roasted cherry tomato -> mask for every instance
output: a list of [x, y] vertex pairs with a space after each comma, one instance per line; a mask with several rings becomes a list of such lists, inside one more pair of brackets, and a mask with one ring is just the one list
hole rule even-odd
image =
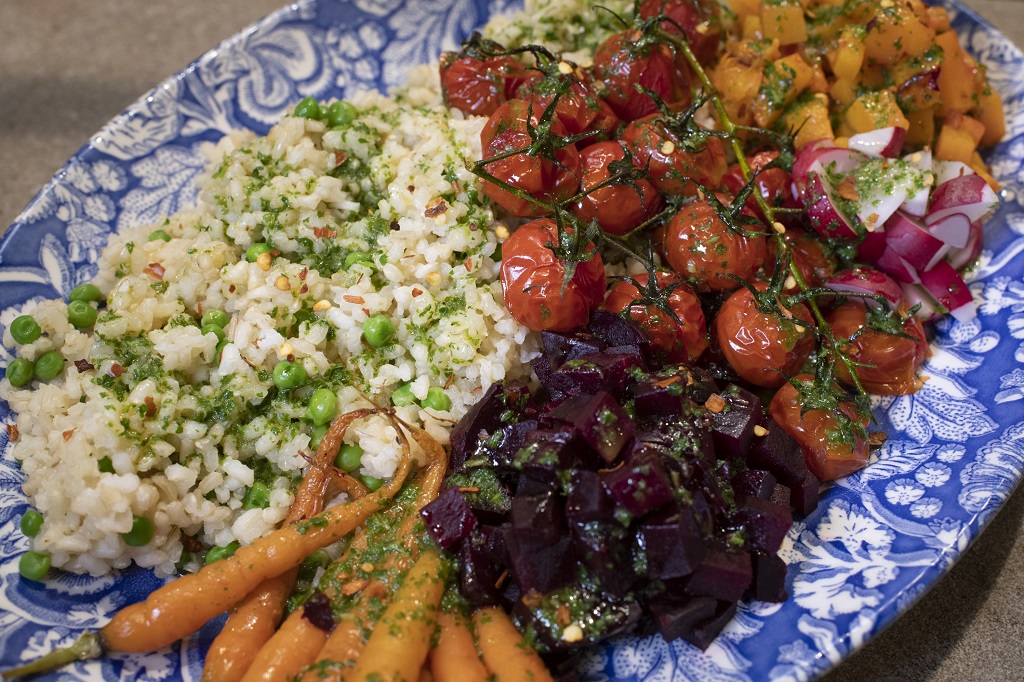
[[[905, 319], [900, 330], [911, 339], [875, 330], [867, 326], [868, 306], [864, 301], [850, 300], [833, 311], [829, 316], [828, 321], [836, 337], [851, 339], [844, 349], [854, 361], [873, 366], [856, 368], [855, 372], [865, 390], [873, 394], [886, 395], [904, 395], [914, 393], [920, 387], [919, 372], [928, 352], [928, 345], [922, 325], [915, 317], [909, 316]], [[852, 379], [845, 365], [837, 362], [837, 375], [844, 383], [852, 383]]]
[[506, 308], [517, 321], [535, 331], [547, 330], [564, 331], [580, 327], [588, 321], [590, 311], [600, 306], [604, 298], [606, 281], [603, 261], [597, 252], [589, 260], [577, 263], [573, 277], [563, 291], [565, 267], [552, 250], [558, 239], [556, 223], [551, 219], [543, 218], [528, 223], [518, 228], [502, 245], [501, 280]]
[[511, 57], [497, 57], [489, 59], [447, 53], [441, 57], [440, 68], [441, 89], [446, 105], [469, 114], [488, 116], [492, 114], [507, 100], [512, 98], [525, 77], [525, 65]]
[[677, 104], [685, 108], [690, 102], [690, 93], [686, 78], [677, 66], [672, 50], [664, 44], [656, 42], [639, 31], [632, 29], [611, 36], [597, 48], [594, 59], [593, 74], [599, 81], [598, 91], [622, 120], [631, 121], [656, 112], [658, 108], [656, 103], [650, 96], [636, 90], [635, 85], [642, 85], [655, 93], [667, 104]]
[[[626, 234], [654, 215], [661, 204], [660, 195], [648, 180], [641, 178], [627, 184], [610, 184], [591, 191], [572, 207], [572, 212], [582, 220], [588, 222], [596, 218], [603, 231], [617, 235]], [[608, 165], [616, 162], [629, 163], [622, 145], [616, 141], [605, 141], [588, 146], [580, 153], [582, 165], [582, 176], [581, 191], [587, 191], [606, 181], [613, 174]]]
[[[639, 10], [641, 18], [648, 19], [663, 13], [670, 21], [662, 22], [661, 27], [665, 30], [678, 34], [677, 25], [682, 28], [695, 55], [702, 64], [711, 62], [718, 51], [722, 38], [722, 28], [718, 3], [713, 0], [645, 0]], [[682, 54], [678, 61], [683, 61]]]
[[531, 77], [520, 86], [517, 97], [529, 101], [533, 108], [534, 116], [539, 118], [543, 112], [553, 101], [558, 91], [568, 82], [568, 89], [558, 99], [554, 113], [570, 135], [578, 135], [584, 133], [593, 133], [593, 135], [577, 142], [577, 147], [582, 148], [596, 142], [613, 138], [620, 120], [607, 103], [594, 93], [590, 87], [571, 74], [557, 77], [543, 77], [540, 71], [530, 71]]
[[[698, 291], [727, 291], [736, 289], [741, 285], [730, 274], [750, 282], [761, 267], [765, 259], [766, 247], [764, 236], [748, 237], [740, 234], [725, 224], [710, 205], [705, 200], [697, 200], [682, 208], [670, 222], [664, 244], [665, 255], [672, 268], [685, 279], [696, 280]], [[726, 205], [731, 201], [731, 197], [723, 195], [719, 199]]]
[[[555, 150], [556, 163], [550, 159], [531, 156], [522, 152], [485, 165], [487, 172], [536, 198], [551, 202], [564, 200], [574, 195], [579, 184], [580, 170], [579, 154], [574, 144]], [[492, 115], [480, 133], [484, 160], [509, 151], [530, 146], [532, 140], [527, 130], [528, 103], [523, 100], [514, 99], [506, 102]], [[484, 182], [483, 192], [512, 215], [519, 217], [536, 217], [546, 212], [543, 208], [513, 194], [491, 182]], [[567, 135], [559, 120], [550, 121], [552, 134]], [[535, 111], [532, 121], [536, 124], [541, 115]]]
[[[836, 266], [835, 258], [829, 253], [825, 244], [818, 236], [797, 228], [788, 228], [783, 236], [791, 254], [793, 261], [809, 287], [819, 287], [827, 282], [835, 272]], [[770, 263], [778, 258], [778, 251], [775, 240], [768, 239], [768, 259]], [[799, 286], [795, 285], [787, 288], [784, 293], [791, 294], [799, 290]]]
[[[786, 170], [776, 167], [764, 168], [778, 156], [777, 151], [763, 151], [748, 158], [748, 164], [754, 175], [755, 191], [759, 191], [769, 205], [773, 207], [800, 208], [802, 203], [794, 188], [791, 176]], [[723, 186], [735, 195], [746, 185], [742, 170], [738, 164], [734, 164], [722, 179]], [[765, 217], [752, 193], [747, 205], [760, 217]]]
[[653, 114], [630, 123], [623, 131], [621, 140], [628, 145], [636, 157], [639, 164], [649, 164], [650, 180], [662, 192], [676, 194], [691, 195], [697, 193], [693, 180], [709, 188], [718, 187], [727, 169], [726, 152], [720, 138], [709, 137], [703, 149], [692, 152], [686, 151], [676, 135], [667, 128], [661, 114]]
[[[863, 468], [869, 460], [869, 446], [865, 438], [855, 434], [844, 434], [833, 413], [818, 409], [805, 411], [805, 402], [793, 385], [787, 382], [776, 393], [769, 405], [769, 416], [801, 444], [809, 470], [822, 481], [834, 480]], [[857, 420], [854, 406], [842, 403], [841, 408], [844, 414], [852, 420]], [[799, 381], [809, 381], [813, 378], [807, 374], [795, 377]]]
[[[647, 332], [652, 345], [667, 362], [691, 364], [704, 353], [709, 345], [704, 315], [695, 292], [675, 274], [659, 271], [656, 277], [657, 284], [662, 291], [671, 290], [667, 297], [667, 304], [679, 319], [679, 322], [664, 310], [654, 305], [635, 303], [640, 297], [640, 290], [631, 282], [626, 280], [620, 281], [610, 290], [603, 307], [611, 312], [620, 313], [628, 308], [630, 319]], [[644, 288], [649, 283], [648, 273], [641, 273], [633, 279]]]
[[[745, 380], [758, 386], [777, 387], [785, 383], [786, 377], [798, 374], [815, 346], [816, 341], [812, 316], [804, 304], [799, 303], [789, 308], [766, 313], [759, 310], [750, 291], [744, 287], [732, 293], [723, 304], [715, 317], [714, 332], [719, 349], [735, 372]], [[763, 283], [755, 283], [755, 289], [765, 292], [767, 285]]]

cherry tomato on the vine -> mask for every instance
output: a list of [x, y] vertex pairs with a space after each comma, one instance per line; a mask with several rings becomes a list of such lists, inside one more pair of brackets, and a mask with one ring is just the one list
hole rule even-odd
[[598, 47], [595, 53], [593, 69], [594, 76], [600, 81], [599, 92], [622, 120], [631, 121], [658, 111], [657, 103], [649, 96], [636, 90], [635, 85], [641, 85], [655, 93], [667, 104], [689, 105], [691, 97], [686, 78], [676, 65], [674, 53], [668, 46], [654, 41], [638, 30], [631, 29], [613, 35]]
[[[657, 284], [663, 292], [673, 287], [667, 297], [666, 303], [679, 319], [675, 319], [666, 311], [655, 305], [636, 303], [640, 296], [640, 290], [629, 280], [619, 281], [609, 292], [603, 307], [611, 312], [620, 313], [628, 308], [630, 319], [646, 331], [654, 348], [663, 355], [664, 361], [676, 363], [693, 363], [709, 346], [704, 314], [695, 292], [675, 274], [659, 271], [656, 277]], [[642, 273], [633, 278], [643, 287], [649, 283], [648, 273]]]
[[713, 0], [646, 0], [641, 6], [639, 11], [641, 18], [648, 19], [660, 14], [666, 15], [670, 21], [662, 22], [661, 27], [665, 30], [676, 34], [680, 33], [676, 25], [682, 28], [694, 54], [702, 64], [710, 63], [717, 52], [722, 40], [722, 28], [718, 3]]
[[[699, 199], [683, 207], [670, 222], [665, 238], [664, 247], [665, 255], [672, 269], [685, 278], [696, 281], [698, 291], [729, 291], [737, 288], [741, 285], [732, 276], [751, 282], [764, 262], [766, 251], [765, 236], [745, 236], [730, 228], [705, 200]], [[731, 201], [731, 197], [720, 195], [720, 199], [725, 206]]]
[[[556, 223], [547, 217], [520, 226], [502, 245], [501, 280], [506, 308], [514, 319], [532, 330], [567, 331], [584, 325], [589, 318], [590, 311], [600, 306], [604, 298], [606, 283], [604, 265], [599, 253], [595, 253], [589, 260], [579, 262], [569, 283], [563, 290], [565, 267], [552, 250], [558, 239]], [[596, 250], [592, 243], [589, 249]]]
[[514, 97], [514, 93], [524, 80], [525, 66], [514, 58], [506, 56], [484, 59], [447, 53], [442, 56], [440, 64], [441, 89], [446, 105], [469, 114], [488, 116], [494, 113], [505, 101]]
[[631, 122], [623, 131], [621, 140], [628, 145], [641, 165], [648, 164], [651, 182], [662, 192], [674, 194], [691, 195], [697, 193], [693, 180], [708, 188], [718, 187], [727, 169], [726, 151], [720, 138], [708, 137], [702, 150], [688, 153], [677, 136], [666, 127], [660, 114], [653, 114]]
[[[765, 313], [759, 310], [750, 291], [743, 287], [732, 293], [720, 307], [714, 322], [715, 337], [720, 350], [735, 372], [745, 380], [756, 385], [773, 388], [782, 385], [788, 376], [792, 376], [800, 371], [816, 344], [813, 320], [809, 311], [802, 302], [789, 308]], [[754, 287], [759, 291], [766, 291], [767, 283], [755, 283]]]
[[[836, 266], [835, 258], [829, 253], [825, 244], [818, 236], [797, 228], [788, 228], [782, 236], [788, 247], [793, 261], [809, 287], [819, 287], [829, 280], [835, 272]], [[778, 248], [774, 239], [768, 239], [768, 255], [769, 263], [778, 259]], [[799, 290], [799, 286], [795, 284], [785, 289], [785, 293], [792, 294]]]
[[[850, 433], [841, 428], [834, 414], [824, 409], [805, 410], [806, 402], [794, 386], [787, 382], [776, 393], [768, 407], [769, 416], [801, 444], [809, 470], [822, 481], [834, 480], [863, 468], [869, 460], [869, 444], [860, 434]], [[855, 408], [846, 402], [839, 406], [845, 416], [854, 421], [858, 421]], [[796, 376], [797, 381], [808, 382], [813, 378], [806, 374]]]
[[605, 141], [588, 146], [581, 152], [582, 172], [581, 191], [592, 190], [572, 207], [572, 213], [582, 220], [588, 222], [596, 218], [598, 223], [605, 232], [617, 235], [626, 234], [653, 216], [657, 211], [661, 203], [660, 195], [652, 184], [644, 178], [637, 179], [628, 184], [612, 183], [596, 189], [592, 189], [613, 175], [609, 165], [615, 162], [626, 162], [626, 152], [618, 141]]
[[[576, 194], [580, 176], [580, 157], [573, 143], [555, 150], [556, 163], [550, 159], [532, 156], [522, 152], [486, 164], [485, 168], [488, 173], [538, 199], [550, 202], [563, 201]], [[511, 151], [529, 146], [532, 142], [527, 126], [528, 102], [514, 98], [502, 104], [481, 130], [481, 140], [484, 160]], [[491, 182], [483, 182], [483, 192], [512, 215], [519, 217], [536, 217], [548, 213], [545, 209], [522, 198]], [[564, 126], [555, 118], [550, 121], [550, 133], [560, 136], [567, 135]], [[532, 120], [535, 126], [543, 112], [534, 112]]]
[[562, 76], [558, 78], [542, 76], [540, 71], [530, 71], [531, 76], [519, 87], [517, 97], [526, 100], [531, 104], [534, 116], [539, 118], [543, 112], [553, 101], [560, 88], [568, 87], [555, 104], [555, 114], [570, 136], [585, 133], [594, 134], [577, 142], [577, 146], [581, 149], [596, 142], [613, 138], [620, 120], [607, 103], [594, 93], [589, 86], [571, 75]]
[[[754, 192], [760, 192], [770, 207], [800, 208], [803, 204], [795, 191], [790, 173], [779, 167], [766, 168], [779, 154], [775, 151], [763, 151], [750, 156], [747, 161], [754, 178]], [[746, 183], [742, 170], [738, 164], [734, 164], [722, 179], [723, 186], [734, 194], [738, 193]], [[746, 204], [760, 217], [765, 217], [752, 193]]]
[[[919, 372], [928, 352], [928, 343], [921, 323], [913, 316], [907, 316], [899, 330], [913, 339], [875, 330], [867, 326], [868, 308], [864, 301], [850, 300], [829, 314], [828, 322], [837, 339], [851, 339], [843, 348], [853, 361], [873, 366], [869, 367], [858, 367], [854, 370], [864, 389], [871, 393], [881, 395], [904, 395], [916, 392], [919, 387]], [[837, 377], [845, 383], [852, 383], [852, 379], [845, 365], [837, 362]]]

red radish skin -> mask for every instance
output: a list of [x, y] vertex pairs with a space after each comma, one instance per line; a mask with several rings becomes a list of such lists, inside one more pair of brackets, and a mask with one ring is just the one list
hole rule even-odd
[[921, 284], [954, 318], [963, 323], [969, 322], [975, 318], [977, 313], [970, 290], [956, 270], [947, 261], [940, 261], [931, 270], [920, 273]]
[[937, 186], [933, 194], [931, 207], [925, 218], [926, 224], [932, 225], [952, 214], [959, 213], [965, 215], [970, 222], [980, 221], [998, 206], [998, 196], [981, 176], [975, 174], [956, 177]]
[[889, 127], [852, 135], [848, 141], [849, 149], [861, 152], [869, 156], [891, 158], [899, 156], [903, 146], [906, 130], [900, 127]]
[[[892, 309], [897, 309], [904, 299], [903, 291], [896, 281], [881, 271], [865, 267], [860, 267], [839, 272], [829, 280], [827, 286], [836, 291], [870, 295], [882, 295]], [[863, 299], [869, 305], [879, 305], [875, 299]]]
[[923, 225], [911, 216], [897, 212], [887, 221], [885, 233], [887, 247], [904, 259], [919, 272], [931, 269], [950, 250], [950, 245], [937, 238]]
[[966, 247], [972, 234], [972, 223], [965, 214], [954, 213], [930, 224], [928, 228], [931, 234], [940, 239], [951, 247], [960, 248]]

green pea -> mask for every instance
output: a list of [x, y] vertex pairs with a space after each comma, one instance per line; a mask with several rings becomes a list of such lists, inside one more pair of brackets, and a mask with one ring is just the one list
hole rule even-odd
[[428, 389], [426, 397], [420, 403], [423, 408], [430, 409], [437, 411], [448, 411], [451, 407], [452, 403], [450, 398], [442, 387], [433, 386]]
[[311, 434], [310, 441], [310, 447], [314, 450], [318, 450], [320, 444], [323, 438], [326, 434], [330, 425], [324, 424], [314, 428]]
[[217, 363], [219, 363], [221, 359], [223, 350], [230, 342], [225, 339], [223, 339], [218, 342], [215, 349]]
[[158, 229], [150, 233], [148, 237], [148, 241], [162, 240], [166, 242], [170, 241], [172, 237], [167, 231], [162, 229]]
[[240, 545], [237, 541], [233, 541], [226, 546], [222, 547], [219, 546], [209, 549], [205, 558], [205, 564], [208, 565], [216, 561], [227, 558], [233, 555]]
[[335, 459], [335, 466], [344, 471], [350, 473], [359, 469], [361, 465], [361, 461], [364, 451], [359, 445], [349, 444], [343, 444], [339, 449], [338, 453]]
[[346, 255], [344, 263], [344, 267], [347, 271], [356, 264], [366, 265], [371, 267], [374, 265], [372, 257], [369, 253], [358, 251], [353, 251]]
[[307, 405], [306, 416], [317, 426], [328, 423], [335, 416], [338, 405], [337, 395], [332, 390], [325, 388], [319, 388], [311, 396]]
[[97, 309], [87, 302], [78, 300], [80, 301], [71, 301], [68, 305], [68, 321], [77, 328], [84, 329], [91, 327], [95, 324], [98, 314]]
[[305, 383], [308, 379], [308, 375], [302, 363], [285, 360], [281, 360], [275, 366], [272, 375], [273, 382], [278, 388], [283, 390], [295, 388]]
[[105, 456], [101, 458], [97, 461], [98, 470], [102, 473], [115, 473], [111, 458], [109, 456]]
[[5, 372], [6, 377], [13, 387], [18, 388], [23, 386], [30, 382], [34, 376], [35, 370], [34, 363], [25, 358], [16, 358], [7, 365]]
[[264, 253], [270, 253], [273, 249], [270, 245], [264, 242], [258, 242], [249, 246], [246, 250], [245, 257], [248, 262], [256, 262], [260, 255]]
[[217, 336], [218, 342], [225, 340], [226, 334], [223, 327], [213, 324], [206, 324], [201, 326], [201, 333], [204, 335], [212, 333]]
[[79, 285], [72, 289], [68, 296], [68, 301], [74, 301], [79, 300], [89, 302], [98, 302], [103, 300], [103, 295], [100, 289], [95, 285], [91, 283], [85, 283]]
[[270, 492], [268, 486], [264, 483], [260, 481], [255, 481], [246, 493], [243, 502], [243, 509], [262, 508], [268, 508], [270, 503], [269, 498]]
[[230, 320], [230, 316], [226, 313], [217, 309], [204, 310], [201, 320], [201, 326], [214, 325], [222, 328], [226, 327]]
[[44, 521], [44, 518], [41, 513], [34, 509], [28, 509], [21, 518], [20, 525], [21, 532], [27, 537], [35, 537], [39, 532]]
[[385, 314], [376, 314], [365, 320], [362, 326], [363, 336], [367, 343], [375, 347], [380, 347], [386, 344], [393, 338], [395, 331], [395, 327], [392, 321]]
[[392, 404], [397, 407], [403, 407], [416, 403], [416, 398], [409, 384], [403, 384], [392, 393], [391, 398]]
[[64, 358], [56, 351], [48, 351], [40, 356], [35, 363], [35, 377], [41, 381], [49, 381], [60, 375], [64, 366]]
[[331, 104], [327, 109], [327, 118], [331, 127], [339, 127], [348, 125], [357, 117], [358, 113], [355, 107], [342, 99]]
[[48, 574], [51, 564], [51, 559], [49, 554], [33, 551], [29, 551], [22, 555], [19, 561], [19, 572], [21, 576], [29, 580], [40, 581]]
[[10, 332], [15, 342], [22, 344], [32, 343], [41, 336], [41, 328], [37, 321], [30, 315], [21, 315], [14, 319], [11, 323], [9, 327]]
[[153, 521], [147, 517], [146, 516], [133, 516], [132, 527], [130, 531], [120, 535], [127, 545], [134, 547], [141, 547], [150, 543], [154, 537], [155, 531], [155, 526]]
[[384, 479], [382, 479], [367, 475], [360, 475], [358, 478], [367, 488], [371, 492], [377, 491], [384, 483]]
[[310, 119], [320, 119], [322, 116], [322, 111], [319, 103], [314, 97], [305, 97], [295, 106], [294, 113], [295, 116]]

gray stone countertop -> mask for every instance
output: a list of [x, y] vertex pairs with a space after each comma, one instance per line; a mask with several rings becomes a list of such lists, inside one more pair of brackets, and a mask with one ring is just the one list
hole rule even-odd
[[[138, 0], [3, 0], [0, 4], [0, 231], [6, 227], [55, 171], [104, 124], [152, 87], [222, 41], [280, 6], [278, 0], [176, 0], [165, 2]], [[963, 558], [923, 599], [876, 639], [826, 677], [827, 682], [895, 681], [964, 682], [1024, 680], [1021, 645], [1024, 640], [1024, 492], [1019, 489]], [[968, 4], [1020, 45], [1024, 45], [1024, 0], [967, 0]]]

